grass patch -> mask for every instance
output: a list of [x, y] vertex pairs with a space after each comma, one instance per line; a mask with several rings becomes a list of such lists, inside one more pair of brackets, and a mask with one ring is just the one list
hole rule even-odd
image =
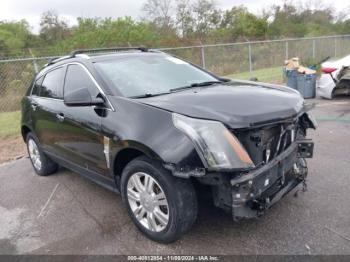
[[1, 138], [6, 137], [18, 135], [20, 134], [20, 111], [15, 111], [13, 112], [1, 112], [0, 115], [0, 136]]
[[252, 71], [252, 73], [248, 72], [250, 71], [235, 74], [227, 75], [226, 77], [244, 80], [248, 80], [252, 77], [254, 77], [258, 78], [258, 81], [262, 82], [281, 83], [283, 82], [282, 69], [282, 67], [276, 67], [272, 68], [266, 68]]

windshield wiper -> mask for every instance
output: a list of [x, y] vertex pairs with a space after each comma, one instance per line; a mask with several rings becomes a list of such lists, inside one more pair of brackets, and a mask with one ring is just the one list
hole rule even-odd
[[139, 95], [128, 97], [131, 98], [137, 98], [135, 99], [140, 98], [145, 98], [158, 96], [162, 95], [169, 94], [169, 92], [166, 92], [162, 93], [157, 93], [151, 94], [153, 93], [147, 93]]
[[128, 97], [131, 98], [145, 98], [157, 96], [168, 94], [171, 92], [174, 92], [189, 88], [196, 87], [209, 86], [215, 84], [221, 83], [224, 81], [206, 81], [204, 82], [192, 83], [191, 85], [174, 88], [170, 89], [169, 92], [168, 92], [158, 93], [147, 93], [139, 95]]
[[174, 88], [173, 88], [168, 91], [173, 92], [174, 92], [190, 88], [195, 87], [209, 86], [215, 84], [222, 83], [222, 81], [204, 81], [206, 82], [193, 83], [190, 85]]

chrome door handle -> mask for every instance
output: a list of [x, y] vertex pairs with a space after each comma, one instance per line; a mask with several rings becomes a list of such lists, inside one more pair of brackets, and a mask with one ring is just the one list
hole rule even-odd
[[35, 111], [36, 111], [38, 105], [36, 104], [31, 104], [31, 106], [34, 112]]
[[63, 114], [61, 112], [60, 114], [56, 114], [56, 118], [61, 122], [64, 121], [64, 117], [65, 118]]

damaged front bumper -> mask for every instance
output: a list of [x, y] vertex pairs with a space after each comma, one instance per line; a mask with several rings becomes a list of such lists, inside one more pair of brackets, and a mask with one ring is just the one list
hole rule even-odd
[[259, 216], [267, 209], [278, 201], [290, 191], [305, 180], [307, 173], [306, 163], [304, 159], [312, 157], [313, 153], [313, 142], [309, 140], [294, 141], [287, 149], [265, 165], [248, 173], [243, 174], [230, 180], [231, 191], [232, 215], [235, 220], [242, 218], [251, 218]]

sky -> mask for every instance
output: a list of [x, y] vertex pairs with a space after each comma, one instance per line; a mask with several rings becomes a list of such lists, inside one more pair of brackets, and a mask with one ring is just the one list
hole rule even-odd
[[[76, 17], [110, 17], [114, 18], [119, 17], [130, 16], [136, 19], [142, 18], [143, 14], [141, 10], [145, 0], [67, 0], [0, 0], [0, 20], [17, 20], [26, 19], [29, 23], [33, 32], [36, 33], [39, 31], [40, 14], [48, 10], [54, 10], [68, 21], [70, 25], [76, 24]], [[216, 0], [218, 7], [222, 9], [228, 9], [234, 6], [245, 5], [252, 13], [259, 13], [265, 8], [274, 4], [280, 4], [284, 1], [282, 0]], [[339, 11], [348, 8], [350, 12], [350, 4], [348, 0], [333, 0], [334, 8]], [[299, 0], [299, 2], [313, 2], [318, 5], [321, 0]]]

